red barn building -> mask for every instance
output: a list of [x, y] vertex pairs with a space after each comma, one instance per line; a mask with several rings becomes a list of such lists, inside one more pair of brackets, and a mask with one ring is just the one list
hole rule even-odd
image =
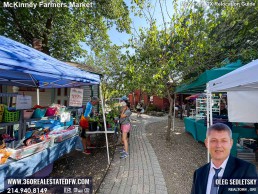
[[154, 105], [158, 110], [163, 111], [170, 109], [169, 108], [169, 100], [166, 98], [159, 97], [154, 95], [152, 97], [152, 101], [150, 101], [150, 96], [142, 92], [138, 89], [128, 95], [129, 100], [131, 105], [131, 108], [135, 108], [140, 101], [143, 100], [143, 103], [145, 107], [150, 104]]

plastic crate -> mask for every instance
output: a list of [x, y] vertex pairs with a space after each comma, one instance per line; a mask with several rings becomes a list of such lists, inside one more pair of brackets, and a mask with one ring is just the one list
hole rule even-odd
[[4, 121], [3, 120], [4, 110], [5, 108], [3, 104], [0, 104], [0, 122]]
[[52, 142], [51, 143], [51, 138], [46, 139], [46, 140], [39, 143], [28, 146], [25, 146], [19, 149], [15, 150], [16, 149], [7, 148], [8, 152], [12, 152], [11, 153], [10, 157], [16, 160], [19, 160], [28, 156], [32, 155], [45, 149], [51, 146]]
[[46, 109], [42, 109], [38, 108], [36, 110], [35, 108], [34, 114], [33, 112], [32, 118], [40, 118], [44, 117], [45, 113], [46, 113]]
[[19, 121], [20, 113], [20, 111], [8, 111], [8, 110], [6, 107], [4, 110], [4, 115], [3, 122], [15, 122]]
[[24, 118], [25, 119], [30, 119], [32, 116], [34, 112], [34, 110], [32, 109], [30, 110], [23, 110]]
[[67, 139], [72, 137], [77, 134], [78, 130], [78, 126], [69, 126], [71, 127], [66, 128], [68, 127], [61, 127], [52, 131], [49, 133], [49, 137], [53, 137], [54, 138], [54, 142], [56, 143], [61, 142]]
[[2, 104], [0, 104], [0, 112], [4, 112], [5, 106]]

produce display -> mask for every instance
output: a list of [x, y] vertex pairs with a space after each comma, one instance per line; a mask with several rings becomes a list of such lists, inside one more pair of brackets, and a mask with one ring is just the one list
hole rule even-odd
[[[71, 117], [68, 122], [61, 122], [61, 115], [65, 113], [70, 116], [70, 112], [65, 112], [65, 107], [57, 104], [53, 104], [49, 107], [43, 107], [36, 104], [31, 110], [22, 110], [23, 118], [26, 119], [34, 118], [38, 118], [41, 120], [30, 121], [30, 126], [26, 130], [25, 136], [19, 142], [15, 142], [12, 145], [12, 148], [8, 148], [11, 144], [4, 144], [14, 142], [15, 138], [11, 134], [14, 132], [8, 132], [9, 134], [4, 133], [0, 135], [0, 142], [2, 142], [0, 145], [0, 164], [5, 163], [9, 157], [16, 160], [19, 160], [25, 157], [32, 155], [45, 149], [52, 146], [56, 141], [56, 143], [61, 142], [76, 135], [78, 131], [78, 126], [71, 126], [73, 123], [73, 118]], [[11, 115], [15, 116], [14, 121], [16, 121], [19, 115], [15, 115], [16, 113], [20, 113], [20, 111], [16, 111], [14, 107], [9, 107], [2, 105], [0, 110], [4, 123], [6, 120], [7, 116], [5, 117], [4, 113], [7, 112], [8, 114], [8, 121], [12, 121]], [[47, 118], [50, 116], [55, 116], [54, 119]], [[71, 125], [69, 126], [63, 126], [65, 125]]]
[[39, 141], [38, 144], [36, 141], [31, 143], [30, 145], [26, 145], [24, 144], [15, 149], [7, 148], [7, 151], [11, 153], [10, 157], [16, 160], [18, 160], [31, 155], [35, 153], [39, 152], [45, 149], [51, 145], [51, 138], [47, 138], [43, 141]]
[[25, 140], [23, 142], [24, 146], [29, 146], [33, 144], [39, 143], [43, 141], [48, 138], [48, 135], [47, 135], [49, 131], [48, 129], [46, 129], [39, 131], [37, 130], [33, 131], [30, 136], [26, 137], [25, 135]]
[[0, 164], [2, 164], [6, 163], [6, 162], [8, 158], [11, 154], [12, 153], [8, 152], [4, 147], [4, 149], [0, 149]]
[[54, 138], [54, 142], [56, 143], [61, 142], [69, 138], [70, 138], [76, 134], [77, 134], [78, 130], [78, 126], [73, 126], [65, 127], [67, 126], [63, 127], [62, 127], [55, 129], [48, 134], [49, 136]]
[[3, 134], [0, 136], [0, 140], [6, 142], [4, 143], [9, 143], [15, 140], [15, 138], [11, 137], [9, 137], [11, 136], [7, 134]]

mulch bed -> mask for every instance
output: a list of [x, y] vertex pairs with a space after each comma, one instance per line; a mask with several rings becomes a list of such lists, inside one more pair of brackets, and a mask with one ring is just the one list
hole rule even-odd
[[166, 141], [167, 121], [158, 122], [147, 125], [146, 130], [146, 135], [150, 142], [154, 150], [159, 162], [163, 175], [165, 179], [167, 188], [169, 193], [174, 193], [187, 194], [191, 192], [192, 180], [194, 171], [202, 165], [206, 164], [207, 158], [207, 152], [205, 147], [203, 143], [199, 143], [194, 140], [192, 136], [184, 131], [184, 124], [180, 119], [176, 119], [176, 132], [171, 133], [171, 141]]

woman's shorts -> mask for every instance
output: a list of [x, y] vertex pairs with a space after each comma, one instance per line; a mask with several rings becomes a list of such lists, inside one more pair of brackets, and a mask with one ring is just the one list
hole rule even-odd
[[141, 112], [142, 109], [137, 109], [137, 112]]
[[129, 132], [131, 128], [131, 124], [129, 123], [127, 124], [125, 124], [121, 125], [121, 128], [122, 132], [128, 133]]

